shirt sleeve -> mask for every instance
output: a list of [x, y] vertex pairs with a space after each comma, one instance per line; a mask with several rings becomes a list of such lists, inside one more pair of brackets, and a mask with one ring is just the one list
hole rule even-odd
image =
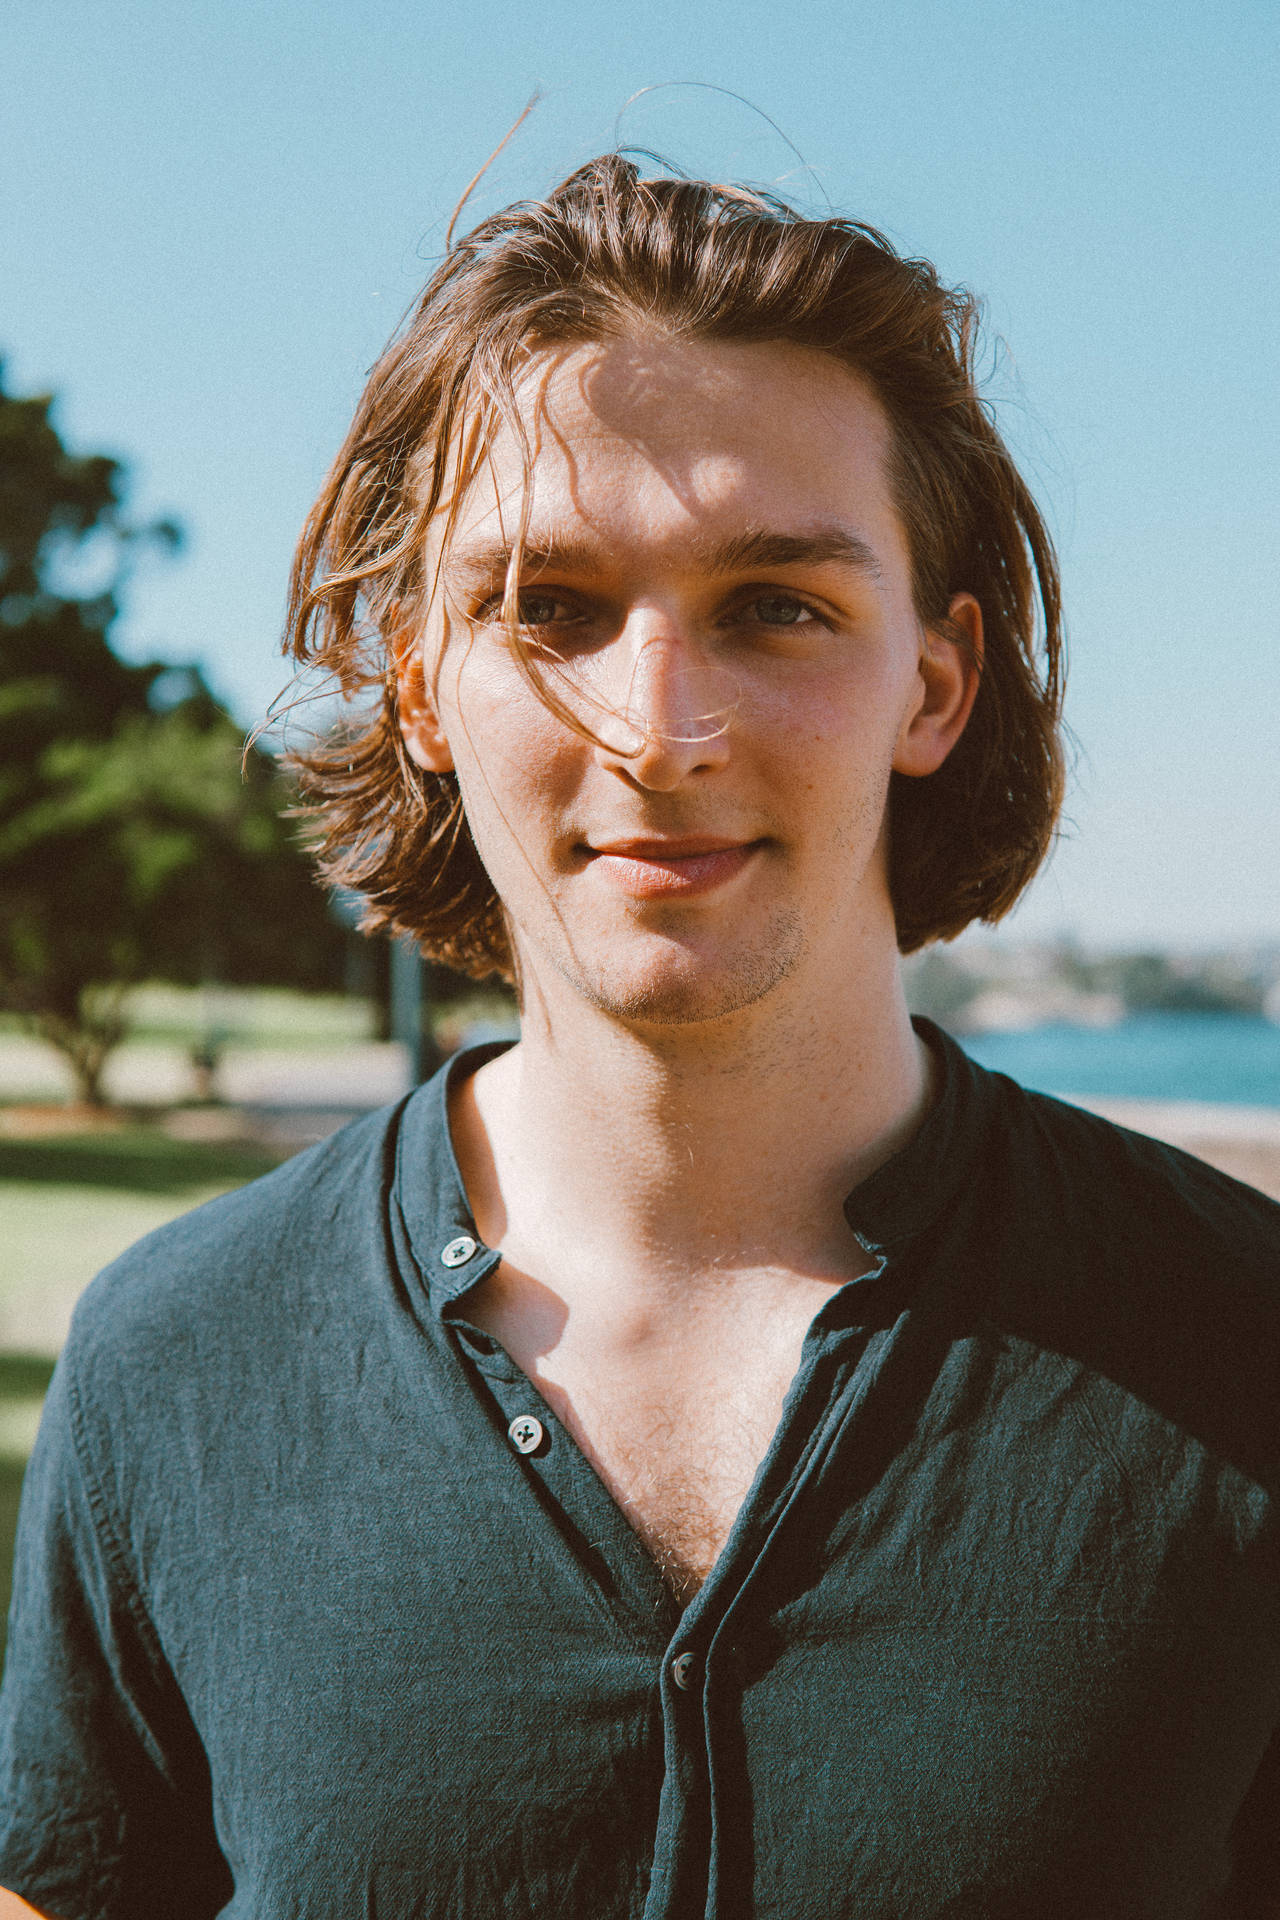
[[83, 1411], [71, 1362], [65, 1354], [54, 1375], [21, 1497], [5, 1680], [0, 1694], [0, 1885], [61, 1920], [205, 1919], [225, 1905], [233, 1887], [214, 1835], [207, 1761], [137, 1590], [112, 1514], [88, 1458]]

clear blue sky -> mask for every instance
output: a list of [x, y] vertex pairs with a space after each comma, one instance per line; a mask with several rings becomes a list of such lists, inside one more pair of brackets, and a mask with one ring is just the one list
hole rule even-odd
[[202, 660], [215, 687], [247, 722], [258, 717], [285, 677], [275, 646], [291, 544], [373, 359], [434, 260], [453, 201], [537, 85], [544, 103], [485, 181], [475, 213], [545, 185], [608, 145], [628, 96], [657, 82], [702, 81], [743, 93], [781, 125], [809, 168], [746, 106], [684, 85], [647, 96], [621, 115], [622, 141], [660, 149], [690, 170], [766, 182], [867, 219], [982, 293], [1003, 346], [992, 393], [1061, 543], [1073, 655], [1068, 711], [1081, 746], [1067, 842], [1013, 925], [1029, 935], [1069, 928], [1095, 942], [1280, 939], [1280, 110], [1280, 11], [1271, 0], [1163, 0], [809, 0], [617, 4], [313, 0], [47, 0], [7, 10], [0, 138], [0, 342], [13, 388], [56, 390], [61, 428], [79, 448], [113, 450], [132, 466], [139, 512], [174, 511], [190, 530], [186, 556], [139, 579], [116, 638], [127, 653]]

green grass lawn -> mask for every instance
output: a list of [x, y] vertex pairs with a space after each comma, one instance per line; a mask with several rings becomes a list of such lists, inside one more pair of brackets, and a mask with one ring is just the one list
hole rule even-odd
[[[350, 995], [298, 993], [287, 989], [222, 987], [200, 989], [154, 982], [132, 989], [126, 1001], [131, 1043], [176, 1045], [187, 1049], [214, 1028], [223, 1029], [235, 1045], [308, 1048], [337, 1046], [372, 1038], [375, 1014], [370, 1001]], [[25, 1029], [16, 1015], [0, 1015], [0, 1032], [24, 1033]]]
[[156, 1125], [132, 1124], [108, 1130], [31, 1138], [0, 1137], [0, 1202], [5, 1224], [0, 1240], [0, 1350], [57, 1353], [75, 1297], [94, 1274], [139, 1237], [207, 1198], [269, 1169], [275, 1157], [248, 1144], [171, 1139]]
[[9, 1344], [33, 1350], [0, 1352], [0, 1621], [7, 1619], [14, 1529], [23, 1470], [65, 1320], [79, 1292], [97, 1270], [139, 1236], [214, 1195], [269, 1170], [278, 1157], [249, 1142], [200, 1142], [171, 1139], [157, 1125], [131, 1124], [105, 1131], [27, 1138], [0, 1138], [0, 1207], [5, 1223], [0, 1242], [0, 1325]]

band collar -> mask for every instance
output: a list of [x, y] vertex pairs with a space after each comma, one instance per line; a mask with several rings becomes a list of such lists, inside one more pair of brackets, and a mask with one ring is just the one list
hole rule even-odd
[[891, 1258], [923, 1233], [971, 1181], [982, 1151], [991, 1107], [989, 1075], [974, 1063], [950, 1036], [926, 1018], [914, 1017], [911, 1025], [933, 1052], [940, 1072], [936, 1099], [921, 1124], [904, 1146], [856, 1187], [845, 1202], [846, 1219], [864, 1242]]
[[[503, 1041], [463, 1050], [405, 1102], [397, 1143], [393, 1191], [432, 1310], [437, 1316], [493, 1271], [501, 1255], [480, 1240], [453, 1149], [448, 1116], [450, 1088], [513, 1044]], [[930, 1225], [970, 1178], [985, 1129], [985, 1076], [951, 1038], [929, 1021], [917, 1018], [912, 1024], [938, 1059], [940, 1083], [936, 1100], [918, 1130], [900, 1150], [856, 1188], [845, 1203], [846, 1218], [864, 1243], [890, 1259]]]
[[431, 1311], [438, 1317], [458, 1298], [485, 1279], [496, 1267], [501, 1255], [481, 1242], [467, 1198], [453, 1146], [449, 1122], [449, 1098], [451, 1087], [509, 1048], [511, 1041], [501, 1041], [465, 1049], [446, 1062], [432, 1079], [416, 1090], [404, 1105], [396, 1148], [393, 1197], [405, 1226], [413, 1258], [425, 1286]]

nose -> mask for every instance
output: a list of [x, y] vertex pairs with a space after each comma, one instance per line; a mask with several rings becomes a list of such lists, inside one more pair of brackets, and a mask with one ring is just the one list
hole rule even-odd
[[694, 775], [718, 770], [728, 762], [730, 729], [741, 689], [732, 673], [709, 658], [694, 632], [672, 613], [647, 608], [633, 613], [609, 650], [613, 656], [606, 712], [596, 728], [602, 762], [620, 775], [652, 791], [670, 791]]

